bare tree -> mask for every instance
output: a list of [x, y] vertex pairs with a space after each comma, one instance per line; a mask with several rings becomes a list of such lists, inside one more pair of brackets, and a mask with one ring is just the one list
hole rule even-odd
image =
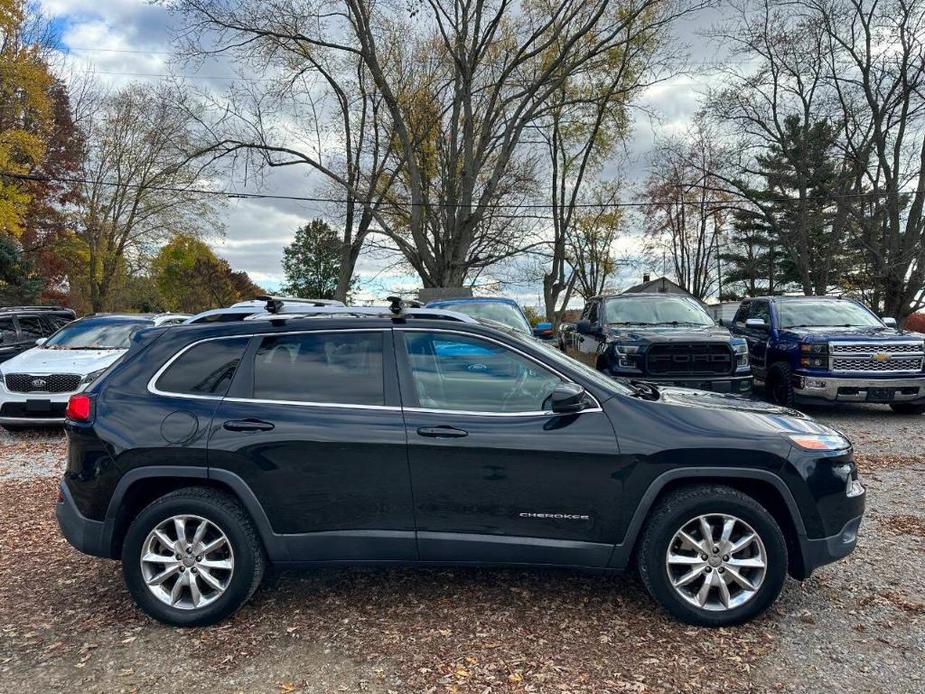
[[115, 92], [97, 92], [94, 99], [86, 97], [83, 102], [84, 111], [77, 120], [85, 146], [80, 182], [80, 198], [74, 209], [74, 235], [78, 244], [74, 256], [79, 269], [70, 275], [72, 282], [85, 285], [93, 312], [107, 310], [116, 279], [131, 264], [148, 255], [167, 238], [178, 232], [194, 235], [207, 235], [222, 231], [213, 218], [211, 200], [197, 189], [203, 185], [200, 168], [191, 164], [188, 155], [194, 147], [194, 124], [188, 116], [191, 107], [182, 92], [173, 87], [132, 85]]
[[608, 287], [621, 261], [615, 255], [614, 246], [622, 230], [624, 219], [624, 210], [615, 204], [622, 188], [618, 184], [596, 186], [589, 198], [594, 201], [582, 208], [574, 221], [572, 232], [569, 236], [568, 256], [576, 277], [575, 291], [585, 299], [602, 294]]
[[711, 171], [718, 184], [743, 201], [745, 207], [761, 215], [775, 240], [785, 252], [794, 277], [806, 294], [824, 294], [833, 286], [847, 262], [844, 251], [849, 241], [849, 210], [853, 185], [848, 158], [841, 155], [836, 136], [839, 121], [828, 88], [824, 31], [818, 19], [775, 0], [734, 0], [730, 5], [730, 19], [712, 34], [730, 50], [733, 59], [722, 71], [724, 87], [712, 93], [707, 104], [708, 114], [734, 136], [737, 165], [730, 171]]
[[[604, 163], [628, 131], [630, 102], [646, 87], [669, 74], [673, 56], [666, 53], [656, 58], [659, 51], [666, 51], [662, 34], [651, 30], [651, 22], [639, 22], [644, 28], [640, 32], [634, 22], [625, 26], [625, 42], [594, 59], [579, 73], [568, 78], [550, 97], [550, 106], [536, 127], [547, 150], [549, 189], [552, 217], [550, 264], [543, 276], [543, 295], [547, 320], [557, 325], [569, 302], [577, 281], [587, 290], [587, 283], [603, 266], [597, 264], [592, 268], [580, 268], [574, 261], [582, 259], [569, 251], [598, 239], [601, 231], [595, 224], [595, 231], [575, 223], [589, 199], [584, 193], [588, 184], [595, 185]], [[588, 210], [583, 220], [604, 219], [604, 210]], [[598, 186], [597, 195], [606, 188]]]
[[[523, 4], [505, 0], [426, 0], [410, 9], [404, 3], [363, 0], [283, 0], [271, 4], [248, 0], [180, 0], [175, 7], [187, 18], [189, 36], [209, 35], [206, 42], [233, 51], [268, 42], [311, 57], [325, 50], [360, 59], [381, 98], [402, 174], [401, 200], [392, 200], [400, 215], [373, 210], [379, 233], [386, 235], [428, 286], [461, 286], [468, 276], [521, 250], [513, 220], [502, 218], [497, 209], [517, 202], [509, 182], [523, 177], [510, 168], [529, 170], [530, 157], [520, 151], [525, 130], [547, 112], [551, 97], [565, 80], [587, 68], [594, 59], [627, 43], [629, 25], [637, 32], [657, 32], [690, 6], [685, 0], [615, 0], [569, 0], [545, 4]], [[362, 191], [341, 176], [343, 189], [363, 200]]]
[[853, 209], [861, 230], [857, 238], [869, 265], [872, 288], [870, 302], [887, 314], [903, 318], [925, 305], [925, 126], [925, 3], [921, 0], [805, 0], [807, 13], [818, 21], [823, 29], [828, 63], [828, 77], [843, 121], [845, 148], [857, 171], [856, 191], [867, 193]]
[[657, 250], [665, 252], [671, 260], [677, 284], [701, 300], [717, 287], [718, 279], [716, 257], [729, 213], [730, 199], [710, 172], [721, 170], [720, 151], [715, 143], [715, 136], [703, 120], [698, 120], [689, 132], [687, 138], [670, 140], [658, 147], [652, 161], [650, 174], [641, 197], [645, 205], [645, 231]]

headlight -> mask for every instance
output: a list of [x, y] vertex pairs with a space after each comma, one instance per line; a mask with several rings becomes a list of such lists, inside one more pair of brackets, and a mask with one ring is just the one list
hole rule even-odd
[[640, 349], [640, 345], [624, 344], [613, 342], [612, 345], [614, 353], [617, 358], [617, 364], [619, 368], [637, 369], [636, 355]]
[[734, 352], [736, 356], [736, 363], [737, 367], [745, 367], [749, 365], [748, 347], [747, 343], [742, 343], [734, 345]]
[[85, 375], [81, 381], [81, 385], [87, 385], [91, 383], [101, 376], [108, 368], [107, 366], [106, 368], [100, 369]]
[[800, 352], [801, 356], [800, 363], [802, 367], [808, 367], [823, 368], [827, 366], [828, 346], [826, 343], [804, 343], [800, 345]]
[[834, 433], [830, 434], [792, 434], [788, 436], [792, 443], [805, 450], [828, 451], [832, 451], [843, 450], [851, 447], [850, 442], [843, 436], [839, 434]]

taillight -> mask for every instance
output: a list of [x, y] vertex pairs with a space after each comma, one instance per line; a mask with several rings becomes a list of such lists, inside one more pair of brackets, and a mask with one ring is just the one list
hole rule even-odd
[[82, 393], [71, 395], [69, 399], [66, 410], [66, 419], [77, 422], [86, 422], [90, 421], [92, 414], [92, 401], [89, 395]]

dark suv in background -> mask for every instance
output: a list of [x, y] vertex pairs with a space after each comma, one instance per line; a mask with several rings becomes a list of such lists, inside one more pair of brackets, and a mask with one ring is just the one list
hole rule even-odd
[[0, 307], [0, 362], [5, 361], [35, 346], [37, 340], [51, 335], [61, 327], [74, 320], [77, 316], [71, 309], [49, 306], [13, 306], [9, 307]]
[[849, 440], [793, 410], [712, 393], [614, 380], [525, 335], [486, 326], [463, 314], [435, 309], [404, 309], [398, 303], [389, 309], [335, 308], [226, 323], [148, 329], [135, 334], [129, 353], [67, 405], [68, 463], [56, 508], [59, 525], [70, 544], [89, 554], [120, 559], [129, 590], [146, 613], [174, 625], [212, 624], [240, 607], [258, 587], [267, 562], [283, 567], [366, 563], [558, 566], [619, 572], [635, 562], [650, 593], [673, 614], [690, 623], [717, 626], [749, 620], [774, 602], [788, 573], [801, 579], [855, 547], [865, 501]]
[[572, 329], [560, 329], [560, 348], [569, 355], [611, 376], [737, 394], [751, 393], [752, 377], [749, 367], [747, 342], [742, 338], [731, 336], [729, 330], [716, 324], [700, 303], [691, 297], [660, 293], [632, 293], [619, 295], [594, 297], [586, 302], [581, 318]]

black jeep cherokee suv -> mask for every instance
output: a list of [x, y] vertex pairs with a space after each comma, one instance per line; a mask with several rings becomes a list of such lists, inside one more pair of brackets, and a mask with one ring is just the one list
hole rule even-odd
[[69, 458], [56, 510], [64, 537], [82, 552], [121, 560], [126, 582], [137, 603], [154, 618], [176, 625], [211, 624], [237, 610], [256, 590], [267, 562], [280, 566], [373, 563], [561, 566], [619, 572], [635, 562], [650, 593], [675, 616], [690, 623], [715, 626], [738, 623], [758, 615], [778, 596], [787, 573], [799, 578], [853, 550], [865, 503], [849, 441], [796, 411], [721, 394], [617, 382], [532, 339], [476, 323], [463, 315], [414, 309], [395, 315], [346, 315], [350, 309], [342, 316], [277, 318], [142, 330], [126, 356], [68, 405]]

